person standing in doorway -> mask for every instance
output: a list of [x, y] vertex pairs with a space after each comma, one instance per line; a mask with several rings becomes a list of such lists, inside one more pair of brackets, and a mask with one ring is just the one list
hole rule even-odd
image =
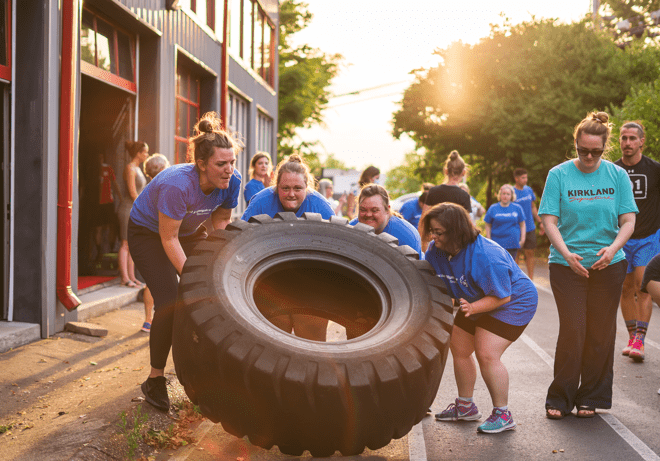
[[124, 185], [124, 194], [118, 211], [118, 215], [120, 224], [120, 233], [121, 245], [118, 254], [118, 261], [122, 285], [133, 288], [142, 286], [141, 282], [136, 278], [133, 259], [129, 251], [128, 236], [128, 231], [129, 219], [133, 203], [146, 185], [147, 181], [141, 167], [142, 163], [148, 159], [149, 155], [149, 147], [145, 142], [137, 141], [126, 141], [125, 147], [131, 158], [130, 162], [126, 166], [123, 173]]
[[645, 269], [651, 259], [660, 252], [660, 163], [657, 162], [642, 154], [645, 140], [644, 126], [639, 122], [627, 122], [622, 125], [619, 138], [622, 155], [615, 163], [627, 172], [631, 181], [636, 205], [639, 209], [634, 231], [631, 237], [623, 248], [628, 265], [621, 298], [621, 310], [629, 335], [629, 342], [621, 353], [640, 363], [645, 359], [644, 342], [652, 311], [652, 300], [650, 295], [641, 289]]
[[543, 236], [544, 230], [543, 225], [537, 211], [535, 194], [532, 188], [527, 185], [528, 179], [527, 171], [523, 168], [516, 168], [513, 173], [515, 183], [514, 185], [516, 198], [515, 203], [521, 206], [525, 214], [526, 237], [522, 249], [518, 254], [524, 253], [528, 277], [533, 280], [535, 260], [535, 250], [537, 245], [536, 238], [536, 224], [539, 224], [539, 233]]

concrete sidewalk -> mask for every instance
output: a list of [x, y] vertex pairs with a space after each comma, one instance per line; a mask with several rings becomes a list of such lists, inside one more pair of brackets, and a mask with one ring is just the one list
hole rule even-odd
[[[150, 425], [167, 427], [174, 422], [170, 417], [153, 409], [147, 404], [141, 404], [142, 396], [140, 385], [149, 374], [149, 334], [140, 331], [144, 318], [143, 303], [133, 303], [86, 321], [109, 330], [106, 337], [93, 337], [67, 332], [59, 333], [48, 339], [37, 341], [0, 354], [0, 451], [4, 460], [103, 459], [127, 459], [126, 439], [118, 425], [121, 411], [133, 411], [138, 404], [148, 416]], [[171, 361], [166, 369], [167, 376], [176, 382]]]

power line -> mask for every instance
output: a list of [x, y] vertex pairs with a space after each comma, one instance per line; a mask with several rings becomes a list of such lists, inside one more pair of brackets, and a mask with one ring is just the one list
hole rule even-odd
[[401, 95], [401, 92], [397, 92], [395, 93], [391, 93], [362, 99], [354, 101], [350, 101], [330, 106], [329, 106], [325, 109], [331, 109], [342, 106], [346, 105], [359, 103], [371, 100], [376, 99], [394, 96], [399, 95]]
[[358, 90], [351, 92], [333, 96], [333, 98], [336, 98], [345, 96], [356, 95], [365, 92], [386, 87], [400, 84], [405, 83], [409, 83], [408, 79], [403, 81], [393, 82], [380, 85], [377, 86], [364, 89]]

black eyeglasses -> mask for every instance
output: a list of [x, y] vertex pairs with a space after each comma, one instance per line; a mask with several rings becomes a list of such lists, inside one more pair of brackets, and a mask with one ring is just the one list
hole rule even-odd
[[436, 229], [429, 229], [429, 233], [438, 237], [442, 236], [447, 231], [440, 231]]
[[599, 157], [603, 155], [604, 151], [604, 149], [587, 149], [576, 146], [576, 148], [578, 155], [587, 157], [590, 153], [593, 157]]

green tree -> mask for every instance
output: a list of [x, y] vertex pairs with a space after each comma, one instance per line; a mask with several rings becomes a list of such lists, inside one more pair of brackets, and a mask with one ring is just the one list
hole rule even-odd
[[426, 179], [422, 176], [424, 157], [414, 152], [412, 152], [405, 155], [405, 158], [402, 164], [389, 170], [386, 175], [385, 187], [388, 191], [392, 199], [396, 198], [407, 193], [415, 192], [420, 190], [423, 182], [436, 182], [432, 179]]
[[[620, 45], [627, 44], [636, 39], [644, 37], [656, 37], [660, 31], [658, 25], [660, 16], [656, 14], [660, 9], [660, 0], [603, 0], [599, 11], [603, 26], [612, 33], [616, 41]], [[625, 27], [617, 27], [618, 23]]]
[[416, 143], [418, 148], [426, 148], [426, 174], [431, 176], [439, 172], [449, 151], [456, 148], [472, 167], [471, 174], [487, 184], [486, 196], [488, 206], [494, 201], [494, 192], [501, 183], [512, 181], [512, 170], [519, 166], [528, 169], [531, 185], [540, 193], [549, 169], [567, 158], [572, 152], [572, 129], [591, 110], [620, 105], [635, 83], [654, 81], [658, 76], [658, 51], [655, 47], [631, 46], [622, 51], [607, 33], [596, 31], [587, 20], [571, 24], [558, 24], [552, 20], [534, 20], [516, 25], [493, 26], [489, 35], [474, 46], [455, 41], [448, 48], [436, 51], [442, 61], [437, 67], [415, 71], [416, 81], [405, 91], [400, 110], [394, 114], [394, 134], [397, 138], [406, 132]]
[[330, 95], [329, 86], [332, 79], [337, 75], [342, 56], [338, 54], [331, 55], [306, 45], [294, 46], [292, 36], [308, 26], [313, 16], [308, 10], [308, 5], [302, 1], [284, 0], [280, 4], [279, 81], [278, 152], [282, 155], [298, 152], [308, 157], [316, 155], [316, 143], [304, 143], [295, 137], [296, 128], [307, 128], [322, 122], [322, 111], [326, 107]]

